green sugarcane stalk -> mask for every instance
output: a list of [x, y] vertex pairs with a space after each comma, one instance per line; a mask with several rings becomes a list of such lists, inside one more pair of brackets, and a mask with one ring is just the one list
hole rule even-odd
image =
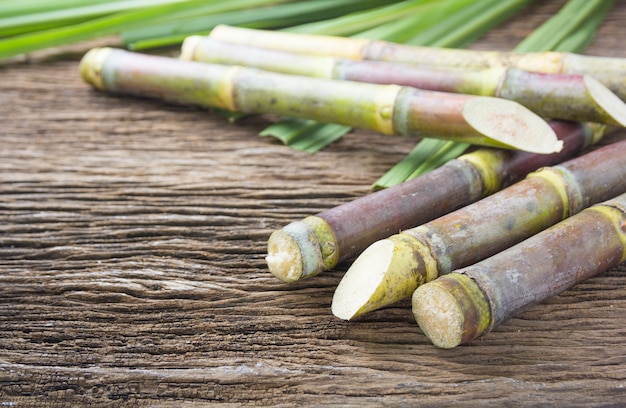
[[[546, 167], [527, 176], [524, 180], [486, 198], [420, 226], [402, 232], [372, 244], [354, 262], [336, 289], [332, 304], [332, 311], [338, 317], [347, 320], [411, 296], [416, 288], [456, 269], [470, 265], [497, 253], [551, 226], [591, 205], [607, 199], [626, 191], [626, 139], [601, 148], [553, 167]], [[518, 257], [517, 261], [535, 256], [528, 253], [526, 257]]]
[[564, 149], [558, 154], [544, 155], [515, 151], [484, 148], [464, 155], [428, 173], [409, 181], [368, 195], [295, 222], [273, 232], [268, 241], [267, 263], [271, 273], [282, 281], [291, 282], [314, 276], [323, 271], [333, 269], [339, 262], [353, 257], [375, 241], [388, 237], [398, 231], [422, 224], [480, 199], [520, 179], [540, 167], [558, 163], [600, 139], [606, 130], [605, 126], [559, 121], [553, 121], [549, 124], [564, 143]]
[[626, 193], [616, 198], [594, 206], [488, 259], [441, 277], [418, 288], [412, 298], [413, 313], [419, 326], [436, 347], [452, 348], [483, 335], [525, 309], [556, 295], [584, 280], [616, 266], [626, 260]]
[[268, 71], [322, 78], [407, 86], [428, 90], [500, 97], [518, 102], [541, 116], [556, 119], [597, 122], [626, 127], [626, 105], [606, 87], [592, 77], [580, 75], [546, 74], [526, 71], [515, 68], [499, 67], [475, 71], [461, 70], [424, 69], [409, 64], [377, 61], [360, 61], [329, 56], [308, 55], [229, 43], [202, 36], [190, 36], [183, 42], [181, 59], [230, 65], [240, 65], [258, 68]]
[[81, 60], [81, 72], [84, 79], [100, 90], [162, 98], [171, 101], [225, 109], [245, 113], [272, 113], [352, 126], [389, 134], [418, 136], [435, 135], [443, 139], [461, 141], [479, 145], [502, 147], [540, 153], [551, 153], [561, 150], [562, 144], [545, 121], [516, 102], [494, 98], [418, 90], [414, 88], [302, 77], [267, 72], [250, 68], [184, 61], [164, 57], [144, 55], [110, 48], [90, 50]]
[[533, 72], [575, 75], [588, 75], [601, 82], [622, 99], [626, 101], [626, 59], [620, 58], [589, 56], [560, 52], [532, 52], [526, 53], [439, 48], [399, 44], [390, 42], [357, 38], [300, 34], [275, 31], [240, 28], [221, 25], [212, 30], [210, 37], [214, 39], [232, 43], [304, 54], [327, 55], [352, 59], [409, 63], [424, 68], [441, 69], [478, 70], [503, 67], [511, 67]]

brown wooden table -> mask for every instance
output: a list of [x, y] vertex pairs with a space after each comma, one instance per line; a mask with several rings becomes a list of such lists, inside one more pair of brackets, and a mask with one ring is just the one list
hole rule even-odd
[[[370, 184], [412, 149], [416, 141], [357, 131], [316, 155], [294, 151], [273, 140], [256, 136], [272, 118], [252, 116], [233, 125], [214, 113], [147, 100], [111, 96], [96, 92], [80, 80], [76, 66], [85, 46], [78, 52], [49, 54], [0, 66], [0, 333], [0, 406], [97, 405], [193, 406], [202, 404], [305, 406], [615, 406], [626, 403], [626, 268], [625, 264], [534, 307], [471, 344], [451, 350], [435, 349], [417, 328], [407, 301], [348, 323], [334, 318], [329, 308], [333, 292], [348, 264], [315, 278], [287, 286], [270, 276], [264, 262], [266, 240], [273, 229], [368, 193]], [[564, 1], [541, 1], [478, 42], [474, 48], [510, 49], [557, 8]], [[597, 55], [626, 57], [626, 3], [618, 1], [588, 52]], [[612, 139], [626, 137], [624, 130]]]

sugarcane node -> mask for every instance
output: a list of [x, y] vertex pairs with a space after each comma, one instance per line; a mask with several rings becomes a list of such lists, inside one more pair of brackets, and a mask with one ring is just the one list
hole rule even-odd
[[520, 104], [512, 101], [491, 97], [484, 97], [470, 99], [463, 107], [463, 116], [469, 125], [486, 137], [496, 142], [502, 147], [543, 154], [559, 152], [563, 146], [563, 142], [557, 139], [556, 134], [547, 122]]
[[382, 119], [387, 120], [391, 119], [393, 115], [393, 108], [390, 106], [384, 106], [380, 108], [379, 113]]
[[312, 270], [307, 273], [305, 277], [311, 277], [316, 275], [324, 270], [329, 270], [336, 266], [340, 258], [340, 252], [338, 242], [332, 227], [329, 224], [323, 217], [314, 215], [306, 217], [301, 221], [308, 226], [311, 235], [310, 240], [312, 242], [316, 242], [319, 247], [321, 264], [316, 270]]
[[626, 127], [626, 105], [617, 95], [604, 85], [593, 77], [584, 74], [583, 79], [588, 94], [603, 111], [607, 117], [605, 119], [606, 123]]

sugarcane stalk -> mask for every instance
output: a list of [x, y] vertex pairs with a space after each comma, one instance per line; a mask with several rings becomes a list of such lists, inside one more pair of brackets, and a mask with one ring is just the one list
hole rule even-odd
[[372, 243], [405, 229], [424, 223], [471, 203], [517, 181], [538, 168], [560, 162], [601, 138], [605, 131], [605, 126], [559, 121], [553, 121], [549, 124], [564, 143], [563, 151], [555, 154], [544, 155], [508, 150], [484, 148], [464, 155], [424, 175], [384, 190], [379, 191], [292, 223], [272, 233], [268, 241], [267, 263], [271, 273], [282, 281], [291, 282], [314, 276], [323, 271], [332, 269], [340, 262], [355, 256]]
[[578, 283], [618, 265], [626, 260], [626, 193], [616, 198], [594, 206], [500, 253], [473, 265], [441, 277], [420, 287], [414, 292], [412, 300], [413, 312], [419, 326], [436, 347], [453, 348], [485, 334], [511, 317], [532, 306], [558, 294]]
[[339, 284], [333, 297], [332, 310], [337, 317], [347, 320], [411, 296], [416, 288], [456, 269], [473, 264], [497, 253], [551, 226], [591, 205], [626, 191], [626, 139], [606, 146], [556, 166], [543, 168], [530, 174], [523, 180], [495, 194], [429, 222], [376, 242], [370, 246], [356, 259]]
[[598, 122], [619, 126], [626, 126], [626, 105], [606, 87], [590, 76], [536, 73], [508, 67], [499, 67], [477, 70], [426, 69], [403, 63], [374, 61], [360, 61], [324, 55], [308, 55], [224, 42], [209, 37], [191, 36], [184, 41], [181, 53], [181, 59], [230, 65], [242, 65], [280, 73], [381, 84], [394, 84], [435, 91], [499, 97], [518, 102], [541, 116], [556, 119]]
[[210, 37], [214, 39], [232, 43], [305, 54], [328, 55], [353, 59], [410, 63], [425, 68], [439, 68], [473, 70], [501, 67], [514, 67], [527, 71], [557, 74], [588, 75], [601, 82], [623, 100], [626, 100], [626, 58], [621, 58], [590, 56], [564, 52], [537, 52], [523, 53], [426, 47], [393, 43], [385, 41], [292, 33], [266, 30], [258, 30], [220, 25], [212, 30]]
[[108, 48], [90, 50], [81, 60], [81, 71], [84, 79], [99, 89], [115, 92], [162, 98], [171, 101], [225, 109], [245, 113], [270, 113], [304, 118], [362, 128], [388, 134], [435, 137], [481, 145], [502, 147], [540, 153], [551, 153], [561, 149], [562, 144], [545, 121], [518, 103], [498, 98], [474, 96], [419, 90], [415, 88], [303, 77], [273, 73], [245, 67], [210, 64], [146, 55]]

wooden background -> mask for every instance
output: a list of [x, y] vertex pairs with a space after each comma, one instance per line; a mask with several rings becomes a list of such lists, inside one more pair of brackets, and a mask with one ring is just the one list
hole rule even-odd
[[[96, 92], [80, 80], [76, 64], [87, 46], [44, 53], [0, 67], [0, 406], [123, 405], [186, 406], [209, 404], [303, 406], [616, 406], [626, 403], [626, 265], [616, 268], [516, 317], [483, 338], [453, 350], [435, 349], [418, 329], [406, 301], [351, 322], [336, 320], [329, 310], [333, 292], [348, 264], [318, 277], [289, 285], [278, 282], [268, 273], [264, 261], [266, 240], [273, 229], [368, 193], [370, 184], [413, 148], [415, 140], [357, 131], [315, 156], [295, 151], [256, 135], [272, 118], [252, 117], [233, 125], [217, 114], [142, 99], [115, 97]], [[564, 2], [539, 0], [534, 6], [478, 42], [473, 48], [510, 49]], [[624, 57], [626, 3], [619, 0], [588, 53]]]

